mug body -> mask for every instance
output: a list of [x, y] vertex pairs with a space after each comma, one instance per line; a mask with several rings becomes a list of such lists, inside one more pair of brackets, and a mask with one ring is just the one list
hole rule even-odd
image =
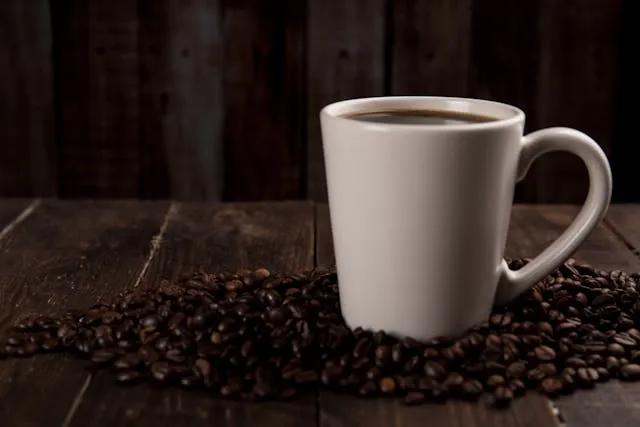
[[[492, 307], [507, 235], [524, 125], [524, 113], [515, 107], [483, 100], [440, 97], [381, 97], [342, 101], [326, 106], [321, 112], [321, 125], [330, 211], [342, 313], [348, 326], [385, 331], [396, 336], [427, 340], [437, 336], [455, 335], [486, 318]], [[370, 112], [388, 112], [394, 110], [424, 110], [460, 112], [489, 117], [495, 120], [479, 123], [445, 124], [403, 124], [360, 121], [349, 115]]]

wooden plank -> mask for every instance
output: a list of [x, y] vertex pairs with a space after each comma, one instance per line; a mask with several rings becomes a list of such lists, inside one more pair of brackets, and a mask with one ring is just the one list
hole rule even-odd
[[143, 0], [139, 2], [140, 27], [139, 32], [140, 52], [140, 126], [142, 165], [141, 193], [143, 197], [161, 198], [171, 198], [175, 200], [217, 200], [221, 198], [223, 173], [222, 144], [224, 102], [222, 92], [223, 69], [222, 64], [223, 48], [220, 0], [197, 0], [189, 2], [179, 2], [171, 0]]
[[[530, 393], [524, 397], [516, 400], [509, 411], [499, 411], [487, 408], [485, 405], [459, 402], [448, 402], [444, 404], [427, 404], [417, 407], [406, 407], [401, 402], [393, 400], [366, 400], [325, 392], [320, 393], [320, 425], [325, 427], [387, 425], [421, 426], [429, 419], [429, 426], [485, 426], [489, 427], [506, 426], [557, 426], [557, 421], [546, 398], [536, 393]], [[327, 205], [319, 205], [317, 212], [317, 263], [321, 265], [333, 263], [333, 252], [330, 222]]]
[[[171, 279], [196, 270], [217, 271], [260, 266], [282, 271], [291, 271], [313, 268], [314, 216], [313, 205], [304, 202], [279, 204], [209, 205], [186, 204], [178, 206], [168, 225], [159, 249], [149, 267], [143, 286], [153, 286], [162, 278]], [[99, 373], [86, 392], [75, 416], [69, 426], [85, 427], [94, 426], [187, 426], [191, 427], [216, 425], [233, 426], [315, 426], [316, 408], [314, 395], [290, 402], [245, 403], [221, 400], [210, 396], [177, 389], [160, 390], [145, 386], [131, 389], [114, 387], [112, 377], [107, 373]]]
[[3, 1], [0, 16], [0, 118], [0, 142], [5, 149], [0, 157], [0, 195], [24, 197], [35, 196], [52, 196], [57, 194], [56, 177], [57, 158], [54, 137], [54, 102], [52, 48], [52, 37], [49, 4], [49, 0], [36, 0], [27, 2], [20, 0]]
[[[159, 230], [167, 210], [167, 203], [113, 202], [85, 202], [77, 203], [50, 201], [42, 203], [22, 224], [17, 226], [0, 241], [0, 330], [5, 331], [18, 317], [33, 312], [53, 314], [70, 307], [84, 308], [103, 298], [111, 299], [126, 287], [135, 283], [148, 256], [151, 239]], [[0, 362], [0, 417], [2, 424], [18, 427], [53, 425], [61, 426], [74, 409], [74, 401], [82, 398], [83, 389], [90, 381], [83, 362], [64, 355], [43, 355], [30, 359], [12, 359]]]
[[640, 256], [640, 205], [634, 204], [611, 205], [606, 218], [608, 224], [618, 235], [637, 256]]
[[613, 189], [613, 200], [619, 203], [640, 203], [640, 195], [637, 184], [637, 156], [634, 151], [635, 145], [628, 142], [631, 134], [636, 131], [636, 116], [634, 109], [628, 107], [640, 94], [640, 81], [637, 77], [640, 73], [640, 62], [636, 61], [637, 55], [637, 42], [640, 38], [640, 28], [638, 24], [640, 20], [640, 2], [633, 0], [622, 0], [622, 20], [619, 41], [619, 58], [616, 97], [617, 101], [615, 110], [613, 150], [610, 154], [610, 159], [612, 166], [613, 179], [616, 184]]
[[[559, 399], [555, 402], [568, 426], [599, 427], [605, 426], [628, 427], [640, 425], [640, 412], [636, 404], [640, 399], [640, 384], [612, 381], [604, 384], [600, 384], [592, 391], [579, 392]], [[568, 226], [577, 212], [577, 206], [541, 206], [516, 206], [513, 212], [508, 244], [507, 254], [514, 257], [533, 257], [543, 249]], [[575, 254], [575, 259], [606, 269], [621, 269], [627, 271], [640, 271], [640, 261], [614, 233], [610, 227], [603, 222]], [[615, 208], [612, 217], [619, 219], [611, 221], [619, 226], [619, 232], [623, 235], [632, 236], [633, 241], [638, 239], [637, 227], [626, 229], [623, 225], [630, 223], [622, 217], [620, 208]], [[638, 212], [637, 207], [635, 211], [629, 210], [628, 215]]]
[[[622, 0], [566, 1], [543, 0], [537, 2], [539, 14], [538, 21], [538, 54], [535, 115], [531, 124], [532, 129], [558, 125], [577, 128], [593, 137], [608, 155], [612, 155], [613, 128], [620, 30], [622, 15]], [[578, 159], [568, 154], [554, 153], [542, 158], [533, 173], [537, 182], [537, 202], [582, 203], [587, 194], [588, 182], [586, 169]]]
[[468, 78], [470, 59], [472, 0], [435, 0], [426, 2], [415, 0], [401, 0], [392, 2], [393, 27], [391, 92], [395, 95], [431, 95], [464, 96], [468, 95]]
[[[536, 122], [536, 90], [538, 7], [537, 0], [524, 0], [517, 2], [509, 0], [477, 0], [473, 2], [472, 19], [471, 58], [469, 76], [469, 93], [474, 97], [507, 103], [521, 108], [527, 114], [526, 131], [530, 130], [531, 124]], [[537, 180], [533, 178], [536, 172], [532, 170], [527, 179], [516, 185], [515, 201], [535, 201]]]
[[336, 0], [326, 0], [321, 2], [314, 1], [308, 2], [307, 20], [307, 98], [307, 198], [316, 201], [327, 201], [326, 184], [319, 118], [319, 111], [325, 105], [342, 99], [383, 95], [385, 78], [386, 8], [386, 0], [358, 0], [347, 2]]
[[304, 151], [303, 142], [305, 115], [304, 79], [305, 13], [306, 1], [290, 0], [275, 2], [265, 2], [257, 0], [224, 1], [225, 75], [225, 185], [223, 196], [225, 200], [237, 200], [241, 201], [295, 199], [302, 197], [304, 182], [303, 177]]
[[29, 199], [0, 199], [0, 240], [10, 233], [18, 224], [28, 217], [39, 204], [38, 200], [33, 201]]
[[60, 194], [65, 197], [135, 197], [139, 195], [140, 155], [139, 151], [138, 58], [138, 32], [137, 3], [129, 0], [114, 0], [103, 2], [89, 2], [81, 0], [59, 0], [52, 3], [52, 8], [57, 82], [58, 116], [58, 141], [60, 145]]

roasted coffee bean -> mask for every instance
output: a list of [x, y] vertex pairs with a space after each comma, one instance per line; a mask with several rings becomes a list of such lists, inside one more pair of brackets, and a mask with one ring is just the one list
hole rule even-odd
[[370, 396], [375, 395], [378, 391], [378, 387], [376, 382], [371, 380], [367, 381], [361, 386], [359, 390], [359, 394], [362, 396]]
[[607, 349], [610, 354], [614, 356], [623, 356], [626, 352], [625, 348], [620, 344], [618, 343], [612, 343], [608, 345]]
[[404, 403], [408, 405], [417, 405], [422, 404], [425, 400], [425, 394], [422, 392], [417, 391], [408, 392], [404, 399]]
[[463, 384], [465, 380], [463, 376], [458, 373], [451, 373], [444, 379], [443, 384], [445, 386], [450, 390], [459, 389]]
[[506, 374], [508, 378], [515, 379], [521, 378], [526, 372], [527, 367], [525, 363], [523, 362], [514, 362], [507, 368], [507, 372]]
[[522, 380], [518, 379], [515, 379], [510, 381], [508, 385], [514, 394], [514, 396], [521, 396], [525, 394], [526, 392], [526, 386]]
[[437, 379], [443, 378], [446, 374], [445, 368], [439, 363], [435, 361], [427, 361], [424, 366], [424, 373], [429, 377]]
[[493, 388], [504, 385], [505, 383], [505, 378], [500, 375], [492, 375], [487, 379], [486, 383], [488, 387]]
[[512, 319], [511, 315], [507, 314], [496, 314], [492, 316], [491, 316], [489, 320], [490, 324], [500, 327], [507, 327], [511, 324], [512, 320]]
[[480, 381], [473, 379], [475, 380], [468, 380], [463, 383], [460, 392], [461, 397], [467, 400], [474, 400], [478, 398], [482, 393], [484, 391], [484, 387]]
[[593, 387], [594, 383], [599, 379], [597, 372], [592, 368], [578, 368], [577, 371], [576, 378], [579, 385], [585, 388], [589, 388]]
[[512, 390], [507, 387], [501, 386], [496, 388], [491, 396], [491, 403], [495, 406], [501, 408], [508, 406], [512, 401], [514, 396]]
[[159, 361], [161, 362], [156, 362], [151, 365], [150, 371], [153, 378], [158, 381], [165, 381], [171, 372], [171, 368], [168, 362], [164, 361]]
[[560, 379], [556, 378], [545, 378], [542, 382], [540, 387], [543, 393], [550, 396], [557, 396], [563, 389], [564, 385]]
[[565, 365], [575, 368], [587, 367], [587, 362], [581, 358], [577, 357], [571, 357], [567, 359], [566, 358]]
[[605, 365], [606, 369], [612, 372], [614, 372], [618, 370], [620, 366], [620, 362], [617, 358], [612, 356], [608, 356], [605, 360]]
[[545, 345], [543, 345], [538, 347], [534, 350], [535, 356], [538, 360], [543, 361], [551, 361], [555, 359], [556, 358], [556, 354], [554, 350], [552, 348]]
[[393, 377], [385, 377], [379, 380], [379, 388], [382, 393], [386, 393], [387, 394], [392, 393], [396, 391], [396, 383]]
[[637, 341], [633, 338], [627, 333], [618, 333], [613, 337], [613, 341], [618, 344], [626, 348], [633, 348], [637, 346]]
[[542, 363], [537, 366], [537, 367], [540, 371], [544, 373], [547, 377], [555, 375], [557, 372], [556, 364], [555, 366], [553, 363]]
[[620, 379], [629, 381], [636, 380], [640, 379], [640, 365], [636, 364], [626, 364], [620, 368], [620, 376], [619, 374]]
[[91, 359], [93, 363], [100, 364], [107, 363], [112, 361], [118, 357], [118, 353], [112, 349], [100, 349], [92, 352]]
[[140, 379], [141, 375], [138, 371], [134, 370], [121, 370], [123, 371], [118, 371], [116, 374], [116, 378], [118, 382], [123, 383], [131, 383], [136, 381]]

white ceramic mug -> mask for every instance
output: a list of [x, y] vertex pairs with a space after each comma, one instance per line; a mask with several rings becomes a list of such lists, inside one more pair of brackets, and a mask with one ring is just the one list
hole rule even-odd
[[[426, 340], [439, 336], [456, 335], [487, 318], [494, 304], [502, 304], [516, 297], [567, 260], [603, 218], [610, 202], [612, 187], [611, 171], [605, 153], [589, 136], [569, 128], [550, 128], [523, 135], [525, 114], [516, 107], [484, 100], [442, 97], [403, 96], [354, 99], [334, 103], [323, 108], [320, 114], [329, 203], [342, 312], [348, 326], [385, 331], [394, 335]], [[560, 237], [521, 270], [511, 271], [503, 258], [516, 182], [523, 178], [535, 158], [550, 151], [567, 151], [581, 158], [588, 169], [590, 188], [584, 205], [574, 221]], [[344, 116], [362, 113], [394, 110], [429, 110], [461, 112], [490, 117], [496, 120], [480, 123], [446, 124], [398, 124], [367, 122]]]

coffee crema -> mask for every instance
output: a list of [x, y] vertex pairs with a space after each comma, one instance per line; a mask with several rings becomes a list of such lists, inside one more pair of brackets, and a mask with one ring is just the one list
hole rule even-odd
[[448, 125], [478, 123], [484, 123], [498, 120], [497, 118], [465, 112], [440, 110], [416, 109], [397, 109], [399, 110], [370, 111], [345, 114], [340, 117], [361, 121], [389, 124], [441, 125]]

